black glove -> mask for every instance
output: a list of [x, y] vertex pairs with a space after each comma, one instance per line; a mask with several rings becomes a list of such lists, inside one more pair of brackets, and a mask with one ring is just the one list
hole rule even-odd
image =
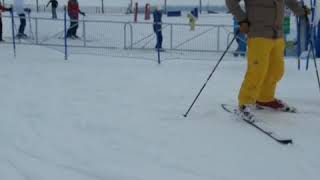
[[246, 18], [245, 20], [239, 22], [240, 27], [239, 31], [244, 34], [248, 34], [249, 30], [250, 23], [249, 22]]
[[8, 11], [12, 12], [13, 8], [11, 7], [9, 8], [4, 9], [7, 11]]
[[81, 15], [85, 16], [87, 15], [83, 12], [80, 12]]
[[25, 8], [24, 11], [28, 13], [31, 13], [31, 9], [29, 8]]
[[304, 16], [307, 16], [311, 14], [311, 9], [309, 8], [305, 5], [303, 5], [303, 7], [301, 8], [303, 8], [305, 13]]

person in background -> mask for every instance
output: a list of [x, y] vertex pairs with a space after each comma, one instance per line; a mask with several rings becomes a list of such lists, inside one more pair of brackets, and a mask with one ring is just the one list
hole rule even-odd
[[14, 8], [20, 19], [20, 24], [17, 36], [17, 38], [27, 38], [28, 36], [24, 33], [26, 25], [26, 17], [25, 12], [30, 13], [31, 13], [31, 9], [27, 8], [25, 8], [24, 0], [15, 0], [14, 3]]
[[2, 4], [0, 0], [0, 42], [1, 42], [5, 41], [3, 39], [3, 31], [2, 16], [2, 12], [8, 11], [12, 11], [12, 10], [11, 6], [10, 8], [7, 8], [3, 5]]
[[132, 0], [128, 5], [127, 7], [126, 14], [132, 14], [133, 13], [132, 10], [132, 5], [133, 7]]
[[153, 25], [153, 30], [156, 35], [157, 39], [157, 42], [155, 48], [161, 50], [161, 51], [163, 50], [162, 47], [163, 36], [162, 33], [162, 13], [161, 6], [157, 6], [156, 10], [154, 10], [153, 15], [154, 20]]
[[234, 53], [232, 54], [236, 57], [240, 55], [244, 57], [247, 50], [247, 40], [246, 35], [240, 32], [240, 26], [238, 22], [235, 17], [233, 17], [234, 25], [234, 35], [235, 33], [237, 35], [236, 39], [236, 43], [237, 41], [238, 46]]
[[75, 34], [77, 33], [79, 17], [79, 13], [84, 16], [85, 16], [85, 13], [81, 11], [79, 5], [78, 0], [69, 0], [68, 3], [68, 13], [70, 20], [70, 26], [67, 32], [67, 38], [71, 38], [75, 39], [80, 38]]
[[193, 31], [195, 30], [196, 17], [191, 13], [188, 13], [187, 16], [189, 20], [190, 30]]
[[56, 10], [58, 6], [58, 1], [56, 0], [51, 0], [47, 3], [46, 7], [48, 7], [51, 3], [52, 13], [52, 19], [57, 19], [57, 14]]

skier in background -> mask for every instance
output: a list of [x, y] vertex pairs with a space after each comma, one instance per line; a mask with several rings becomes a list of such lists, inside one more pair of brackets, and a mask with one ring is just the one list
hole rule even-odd
[[160, 50], [163, 51], [162, 46], [163, 37], [162, 32], [162, 13], [161, 6], [157, 6], [156, 10], [153, 13], [154, 22], [153, 25], [153, 29], [155, 33], [157, 38], [157, 42], [155, 48]]
[[14, 8], [20, 19], [20, 24], [17, 36], [17, 38], [27, 38], [28, 36], [24, 33], [26, 25], [26, 17], [25, 12], [29, 13], [29, 14], [31, 13], [31, 9], [27, 8], [25, 8], [24, 0], [15, 0], [14, 3]]
[[236, 17], [240, 25], [240, 32], [248, 35], [248, 60], [247, 71], [239, 93], [239, 107], [236, 111], [236, 113], [239, 117], [251, 122], [255, 121], [255, 117], [252, 111], [258, 106], [262, 108], [269, 108], [277, 111], [296, 112], [295, 108], [276, 98], [275, 97], [275, 93], [277, 84], [281, 79], [284, 73], [284, 54], [285, 42], [283, 36], [283, 29], [282, 29], [285, 4], [298, 16], [306, 16], [311, 13], [309, 8], [299, 6], [296, 0], [287, 0], [267, 1], [253, 0], [249, 1], [245, 0], [245, 11], [240, 6], [240, 0], [226, 0], [226, 4], [231, 13]]
[[132, 13], [132, 8], [133, 4], [132, 6], [132, 0], [128, 5], [127, 7], [126, 14], [132, 14], [133, 12]]
[[2, 12], [8, 11], [12, 11], [12, 10], [11, 6], [10, 8], [7, 8], [3, 5], [2, 4], [0, 0], [0, 42], [1, 42], [5, 41], [3, 39], [3, 32], [2, 17]]
[[48, 7], [50, 4], [51, 2], [52, 14], [52, 19], [57, 19], [57, 14], [56, 10], [58, 6], [58, 1], [56, 0], [51, 0], [47, 3], [46, 7]]
[[246, 35], [240, 32], [240, 27], [238, 22], [235, 17], [233, 17], [234, 25], [234, 34], [237, 34], [236, 41], [238, 45], [238, 46], [234, 53], [233, 53], [235, 57], [239, 56], [240, 55], [244, 57], [247, 49], [247, 42], [246, 42], [247, 40]]
[[195, 30], [196, 17], [191, 13], [188, 13], [187, 16], [189, 20], [190, 30], [193, 31]]
[[68, 14], [70, 18], [70, 26], [67, 32], [67, 38], [80, 38], [75, 34], [77, 33], [79, 17], [79, 13], [84, 16], [85, 16], [85, 13], [80, 10], [78, 0], [69, 0], [68, 3]]

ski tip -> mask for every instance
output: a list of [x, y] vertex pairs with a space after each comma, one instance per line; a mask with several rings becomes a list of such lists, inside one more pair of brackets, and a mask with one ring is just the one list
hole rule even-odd
[[233, 113], [232, 110], [229, 109], [227, 104], [221, 104], [221, 106], [226, 112]]
[[279, 141], [280, 143], [285, 145], [292, 144], [293, 144], [293, 143], [292, 139], [287, 139], [285, 140], [281, 140]]

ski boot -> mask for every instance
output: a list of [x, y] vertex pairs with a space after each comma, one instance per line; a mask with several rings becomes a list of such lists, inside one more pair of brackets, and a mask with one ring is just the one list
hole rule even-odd
[[243, 105], [239, 106], [239, 108], [234, 111], [236, 112], [234, 112], [239, 118], [244, 120], [250, 123], [254, 123], [256, 120], [256, 118], [253, 112], [252, 111], [257, 108], [256, 107], [254, 104], [250, 104], [246, 105]]
[[274, 101], [267, 102], [263, 102], [257, 101], [256, 103], [258, 108], [261, 109], [269, 109], [277, 111], [285, 112], [296, 113], [297, 111], [296, 107], [290, 106], [281, 100], [277, 99], [272, 100]]

